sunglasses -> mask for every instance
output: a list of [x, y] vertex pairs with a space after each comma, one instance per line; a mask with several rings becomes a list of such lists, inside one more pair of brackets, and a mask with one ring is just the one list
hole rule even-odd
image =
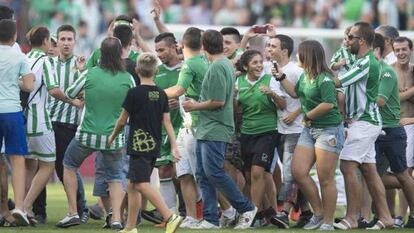
[[354, 39], [361, 39], [361, 37], [359, 36], [357, 36], [350, 34], [347, 35], [348, 40], [350, 40], [350, 41]]

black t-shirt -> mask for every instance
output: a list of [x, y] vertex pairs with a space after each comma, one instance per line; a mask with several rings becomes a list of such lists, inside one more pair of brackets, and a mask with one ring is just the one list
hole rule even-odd
[[130, 126], [129, 135], [127, 146], [127, 154], [134, 156], [144, 155], [147, 156], [154, 156], [158, 157], [160, 154], [160, 149], [162, 138], [161, 132], [162, 126], [163, 114], [169, 112], [168, 105], [168, 98], [165, 92], [156, 86], [140, 85], [129, 90], [123, 104], [123, 108], [130, 114], [129, 122]]
[[133, 76], [133, 78], [137, 87], [138, 86], [140, 85], [140, 79], [138, 75], [136, 74], [135, 69], [136, 67], [136, 63], [132, 60], [128, 58], [127, 57], [124, 61], [126, 65], [126, 71]]

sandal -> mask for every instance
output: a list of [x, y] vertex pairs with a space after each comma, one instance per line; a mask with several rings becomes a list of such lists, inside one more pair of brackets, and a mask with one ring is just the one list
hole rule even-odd
[[4, 216], [0, 218], [0, 227], [17, 227], [17, 225], [14, 219], [9, 216], [8, 217], [12, 219], [7, 219], [7, 217], [4, 217]]
[[367, 228], [365, 229], [370, 230], [381, 230], [385, 229], [392, 228], [392, 226], [387, 226], [380, 220], [378, 220], [374, 225], [374, 226]]
[[354, 229], [349, 222], [349, 221], [344, 218], [345, 219], [343, 219], [338, 223], [333, 223], [333, 225], [335, 229], [346, 230]]

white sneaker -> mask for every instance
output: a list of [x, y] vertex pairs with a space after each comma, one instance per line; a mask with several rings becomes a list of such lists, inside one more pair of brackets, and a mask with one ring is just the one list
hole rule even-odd
[[13, 209], [12, 212], [11, 211], [13, 217], [15, 218], [17, 226], [28, 226], [30, 223], [27, 217], [27, 213], [26, 213], [19, 209]]
[[185, 217], [185, 218], [180, 226], [180, 228], [187, 228], [192, 229], [192, 227], [194, 227], [198, 225], [199, 221], [196, 219], [192, 217], [189, 216]]
[[197, 225], [196, 225], [190, 228], [191, 229], [219, 229], [219, 226], [217, 226], [205, 220], [200, 221]]
[[248, 211], [244, 213], [239, 216], [238, 222], [234, 229], [248, 229], [251, 225], [258, 210], [257, 207], [254, 207], [254, 209], [250, 211]]

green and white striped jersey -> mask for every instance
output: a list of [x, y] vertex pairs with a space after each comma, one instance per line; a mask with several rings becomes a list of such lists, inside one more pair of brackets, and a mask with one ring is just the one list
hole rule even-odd
[[82, 145], [97, 150], [120, 150], [125, 144], [124, 134], [120, 133], [117, 137], [112, 145], [108, 146], [107, 142], [115, 126], [116, 122], [122, 111], [122, 104], [129, 89], [135, 86], [135, 81], [129, 73], [125, 72], [119, 72], [114, 75], [110, 72], [103, 69], [99, 66], [95, 66], [83, 72], [80, 76], [65, 92], [66, 96], [71, 99], [76, 98], [80, 91], [84, 90], [84, 96], [85, 102], [80, 124], [77, 130], [75, 137]]
[[346, 64], [340, 67], [339, 71], [338, 72], [338, 76], [341, 76], [351, 69], [352, 65], [354, 64], [356, 60], [356, 56], [355, 55], [350, 53], [348, 49], [347, 49], [343, 46], [341, 46], [341, 48], [337, 50], [331, 59], [329, 66], [329, 68], [332, 68], [333, 65], [339, 61], [343, 59], [346, 59]]
[[[54, 68], [59, 87], [63, 91], [64, 91], [77, 80], [80, 74], [76, 62], [77, 56], [73, 56], [65, 61], [63, 61], [57, 57], [51, 58]], [[49, 95], [48, 100], [48, 108], [50, 113], [50, 117], [52, 121], [56, 122], [72, 124], [77, 125], [79, 120], [79, 112], [77, 108], [67, 103], [65, 103]]]
[[379, 83], [379, 64], [370, 50], [364, 57], [358, 59], [349, 71], [343, 75], [338, 77], [343, 88], [346, 87], [345, 90], [346, 114], [347, 118], [366, 121], [376, 125], [381, 124], [381, 118], [377, 104], [377, 100]]
[[[55, 76], [54, 72], [53, 67], [49, 59], [44, 52], [38, 49], [32, 49], [28, 54], [29, 63], [31, 68], [36, 61], [36, 63], [32, 69], [32, 71], [35, 75], [34, 90], [30, 93], [29, 100], [30, 102], [27, 109], [25, 111], [25, 115], [27, 119], [26, 132], [27, 136], [38, 136], [53, 131], [49, 114], [47, 106], [48, 90], [58, 87], [58, 83]], [[39, 91], [35, 94], [38, 89]]]

